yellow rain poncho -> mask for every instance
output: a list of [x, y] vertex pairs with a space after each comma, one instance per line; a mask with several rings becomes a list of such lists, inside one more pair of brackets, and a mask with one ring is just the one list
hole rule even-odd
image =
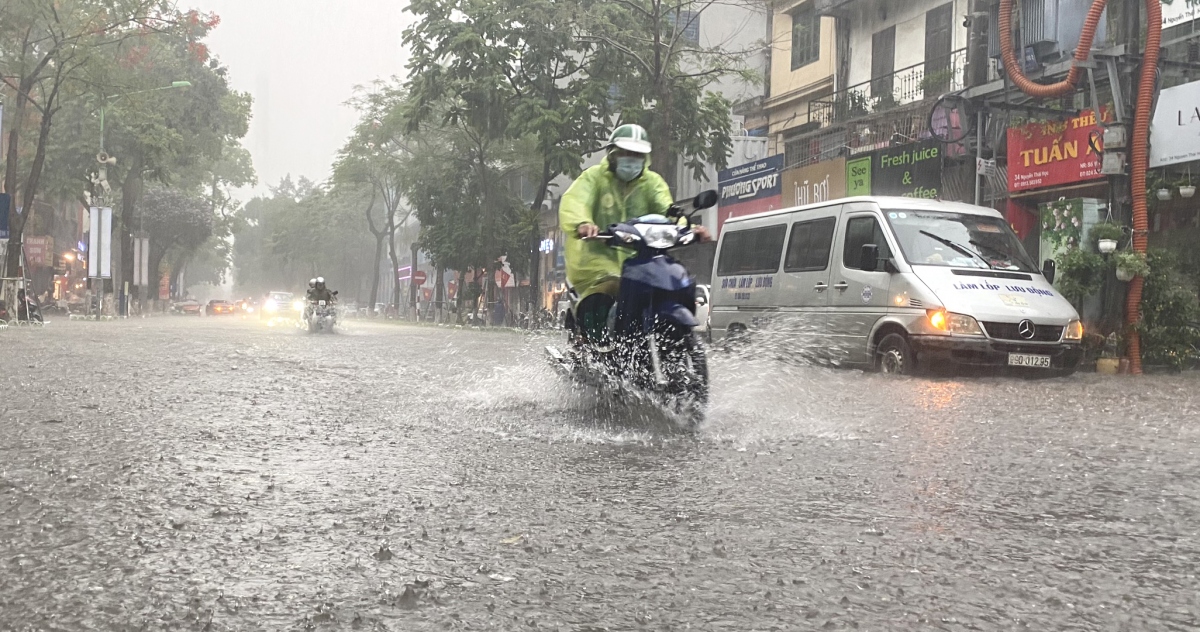
[[586, 241], [579, 238], [577, 231], [578, 225], [591, 222], [604, 231], [611, 224], [649, 214], [666, 214], [673, 201], [668, 185], [660, 175], [649, 170], [649, 162], [640, 177], [627, 184], [616, 178], [609, 167], [609, 162], [606, 157], [601, 163], [586, 170], [575, 180], [562, 197], [559, 211], [560, 225], [565, 234], [565, 258], [567, 278], [581, 299], [601, 289], [604, 283], [620, 278], [622, 264], [632, 253], [625, 249], [610, 248], [601, 240]]

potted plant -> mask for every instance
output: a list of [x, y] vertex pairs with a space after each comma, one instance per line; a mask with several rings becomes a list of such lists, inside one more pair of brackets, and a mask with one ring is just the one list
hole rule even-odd
[[1182, 198], [1191, 198], [1195, 195], [1196, 187], [1193, 183], [1189, 172], [1189, 174], [1185, 176], [1177, 183], [1178, 189]]
[[1113, 332], [1106, 338], [1101, 352], [1101, 356], [1097, 361], [1097, 373], [1104, 375], [1114, 375], [1118, 374], [1120, 366], [1120, 359], [1118, 355], [1121, 340], [1117, 333]]
[[1117, 279], [1123, 282], [1128, 282], [1139, 276], [1144, 276], [1149, 273], [1150, 269], [1144, 254], [1131, 250], [1124, 250], [1113, 255], [1113, 260], [1116, 270]]
[[1124, 236], [1124, 230], [1120, 225], [1104, 222], [1093, 226], [1089, 232], [1089, 236], [1098, 251], [1102, 254], [1110, 254], [1115, 252]]
[[1155, 173], [1147, 175], [1147, 194], [1151, 200], [1168, 201], [1171, 199], [1171, 184], [1161, 175]]

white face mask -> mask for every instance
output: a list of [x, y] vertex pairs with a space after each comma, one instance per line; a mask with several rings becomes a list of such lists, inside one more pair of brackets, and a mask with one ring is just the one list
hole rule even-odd
[[625, 156], [616, 158], [615, 176], [619, 179], [625, 182], [630, 182], [638, 177], [642, 172], [644, 168], [645, 162], [644, 158]]

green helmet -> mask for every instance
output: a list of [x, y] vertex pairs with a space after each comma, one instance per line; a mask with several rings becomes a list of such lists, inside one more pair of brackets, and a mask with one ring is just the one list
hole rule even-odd
[[611, 133], [607, 146], [609, 148], [616, 147], [623, 150], [644, 154], [651, 153], [652, 148], [647, 131], [639, 125], [633, 124], [626, 124], [618, 127]]

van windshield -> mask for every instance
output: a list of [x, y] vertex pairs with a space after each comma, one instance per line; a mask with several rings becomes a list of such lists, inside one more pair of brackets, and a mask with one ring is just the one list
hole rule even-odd
[[967, 268], [979, 268], [1037, 273], [1038, 269], [1024, 250], [1017, 237], [1006, 222], [999, 218], [950, 212], [901, 210], [886, 210], [885, 214], [906, 259], [912, 265], [925, 265]]

